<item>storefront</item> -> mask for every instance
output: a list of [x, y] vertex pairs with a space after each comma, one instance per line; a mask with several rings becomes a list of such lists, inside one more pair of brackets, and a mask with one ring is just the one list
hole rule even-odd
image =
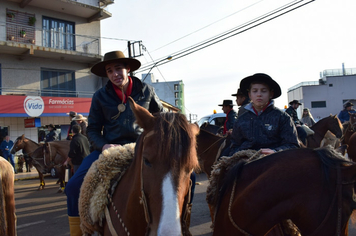
[[91, 103], [91, 98], [61, 97], [22, 96], [8, 95], [0, 95], [0, 141], [8, 133], [13, 141], [19, 136], [23, 134], [34, 141], [38, 142], [42, 141], [47, 132], [46, 125], [52, 124], [56, 126], [59, 135], [61, 139], [65, 139], [67, 135], [67, 132], [70, 122], [67, 112], [74, 111], [84, 116], [88, 116]]

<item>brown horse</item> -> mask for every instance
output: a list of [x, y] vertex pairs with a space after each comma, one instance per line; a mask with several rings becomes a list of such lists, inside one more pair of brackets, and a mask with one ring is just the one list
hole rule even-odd
[[130, 166], [122, 177], [112, 195], [112, 203], [108, 205], [108, 215], [104, 224], [103, 235], [114, 235], [114, 231], [119, 235], [190, 235], [189, 231], [184, 219], [187, 212], [190, 192], [190, 176], [194, 168], [198, 168], [198, 161], [196, 155], [196, 135], [199, 131], [198, 125], [193, 124], [189, 124], [186, 118], [183, 114], [175, 113], [157, 113], [152, 115], [145, 109], [138, 105], [130, 98], [130, 105], [136, 118], [137, 124], [144, 130], [136, 142], [135, 155]]
[[[302, 235], [324, 236], [333, 235], [342, 236], [347, 234], [348, 221], [352, 212], [356, 207], [353, 197], [356, 185], [356, 163], [345, 160], [333, 149], [329, 147], [314, 149], [296, 149], [279, 152], [248, 163], [244, 160], [240, 160], [225, 173], [218, 177], [218, 183], [222, 183], [215, 188], [220, 190], [216, 199], [208, 194], [207, 199], [215, 199], [210, 203], [215, 205], [215, 216], [214, 235], [264, 235], [278, 223], [285, 219], [291, 219], [298, 227]], [[217, 165], [215, 168], [222, 168]]]
[[355, 133], [349, 138], [347, 152], [348, 156], [352, 161], [356, 162], [356, 133]]
[[15, 208], [14, 185], [14, 171], [12, 165], [6, 160], [2, 157], [0, 157], [0, 236], [16, 236], [16, 221]]
[[310, 128], [315, 132], [314, 134], [307, 137], [307, 147], [312, 148], [316, 148], [320, 147], [322, 141], [325, 135], [328, 130], [332, 133], [338, 138], [341, 138], [343, 131], [343, 127], [340, 121], [335, 114], [334, 116], [331, 115], [329, 116], [324, 118], [320, 120], [312, 126]]
[[43, 172], [39, 170], [42, 167], [35, 161], [32, 159], [33, 153], [37, 148], [41, 146], [41, 145], [25, 137], [24, 134], [23, 135], [18, 137], [15, 141], [13, 146], [11, 150], [11, 154], [15, 154], [17, 152], [21, 150], [23, 150], [24, 155], [28, 155], [31, 159], [31, 161], [33, 165], [36, 169], [37, 170], [39, 175], [40, 185], [38, 188], [38, 190], [40, 190], [44, 189], [45, 185], [44, 177]]
[[221, 154], [222, 149], [230, 145], [230, 136], [228, 136], [228, 138], [215, 135], [214, 133], [207, 131], [211, 129], [206, 130], [205, 127], [201, 127], [200, 130], [199, 134], [197, 136], [197, 152], [200, 165], [200, 167], [206, 174], [209, 179], [210, 176], [210, 172], [211, 174], [212, 167], [215, 162]]
[[58, 193], [63, 192], [65, 185], [65, 168], [64, 163], [67, 159], [70, 148], [70, 140], [62, 140], [60, 141], [55, 141], [47, 142], [46, 144], [39, 148], [43, 152], [38, 154], [41, 155], [42, 153], [44, 166], [42, 167], [47, 171], [51, 169], [51, 168], [55, 168], [57, 171], [60, 183], [60, 187], [58, 191]]
[[343, 144], [348, 144], [349, 142], [350, 137], [355, 133], [356, 129], [356, 113], [349, 113], [350, 118], [349, 121], [344, 123], [344, 129], [342, 141]]

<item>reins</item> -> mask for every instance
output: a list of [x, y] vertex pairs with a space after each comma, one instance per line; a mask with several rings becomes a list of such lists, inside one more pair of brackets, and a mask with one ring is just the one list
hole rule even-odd
[[222, 137], [220, 138], [216, 141], [213, 143], [201, 153], [197, 155], [199, 156], [205, 153], [210, 149], [217, 143], [221, 141], [221, 140], [226, 138], [227, 137]]

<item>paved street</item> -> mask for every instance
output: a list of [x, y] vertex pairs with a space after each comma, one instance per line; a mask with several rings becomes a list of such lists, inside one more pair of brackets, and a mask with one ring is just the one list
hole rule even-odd
[[[36, 191], [39, 184], [38, 179], [19, 180], [15, 182], [15, 194], [18, 231], [18, 236], [58, 236], [69, 235], [69, 230], [66, 207], [66, 195], [62, 193], [57, 193], [58, 187], [56, 183], [57, 180], [48, 176], [45, 178], [46, 184], [46, 188], [41, 191]], [[205, 198], [206, 194], [205, 193], [208, 182], [205, 174], [199, 174], [197, 177], [197, 182], [201, 184], [196, 186], [194, 201], [192, 211], [190, 231], [193, 235], [200, 236], [208, 236], [212, 235], [210, 227], [211, 224], [209, 210]], [[356, 236], [356, 221], [352, 225], [350, 222], [349, 233], [350, 236]]]

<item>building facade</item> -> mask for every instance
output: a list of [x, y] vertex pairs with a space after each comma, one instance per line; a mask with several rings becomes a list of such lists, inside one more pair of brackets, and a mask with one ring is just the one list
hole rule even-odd
[[343, 109], [343, 104], [349, 101], [356, 105], [356, 95], [355, 91], [356, 83], [356, 69], [343, 69], [326, 70], [321, 73], [318, 81], [303, 82], [288, 89], [288, 101], [299, 100], [302, 104], [298, 109], [298, 115], [301, 119], [302, 109], [306, 107], [310, 109], [313, 116], [316, 120], [323, 118], [331, 114], [336, 115]]
[[151, 73], [147, 74], [142, 74], [142, 79], [145, 83], [149, 84], [154, 87], [157, 94], [159, 98], [165, 102], [174, 106], [179, 109], [182, 114], [185, 114], [185, 110], [184, 89], [184, 84], [182, 80], [174, 81], [170, 81], [158, 82], [160, 81], [154, 79], [154, 75]]
[[90, 67], [101, 60], [100, 35], [100, 21], [112, 16], [105, 9], [106, 5], [114, 2], [110, 0], [68, 0], [64, 1], [52, 0], [25, 1], [19, 0], [2, 0], [0, 4], [0, 100], [0, 124], [1, 128], [0, 135], [2, 139], [5, 134], [9, 134], [12, 140], [23, 134], [27, 137], [37, 142], [41, 141], [43, 134], [47, 132], [46, 125], [53, 124], [59, 128], [58, 132], [62, 135], [62, 139], [66, 138], [66, 134], [70, 121], [66, 112], [75, 111], [87, 116], [89, 112], [92, 94], [103, 85], [103, 79], [90, 74]]

